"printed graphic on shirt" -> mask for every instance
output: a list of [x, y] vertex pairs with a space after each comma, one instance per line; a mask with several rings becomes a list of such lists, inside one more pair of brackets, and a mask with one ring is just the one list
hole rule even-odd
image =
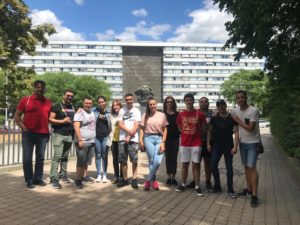
[[185, 134], [194, 134], [196, 130], [196, 125], [199, 121], [199, 118], [196, 116], [190, 116], [188, 117], [183, 117], [182, 124], [182, 132]]

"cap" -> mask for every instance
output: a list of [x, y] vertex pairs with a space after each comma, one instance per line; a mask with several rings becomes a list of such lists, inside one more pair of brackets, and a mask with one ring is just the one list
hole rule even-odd
[[217, 100], [216, 104], [217, 108], [219, 106], [227, 106], [227, 105], [224, 99], [220, 99], [218, 100]]

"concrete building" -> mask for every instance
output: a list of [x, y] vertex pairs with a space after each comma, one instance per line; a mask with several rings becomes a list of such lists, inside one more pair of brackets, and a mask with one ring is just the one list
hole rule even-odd
[[223, 44], [199, 43], [146, 42], [104, 42], [78, 41], [74, 42], [66, 41], [51, 41], [46, 48], [38, 46], [36, 56], [21, 55], [19, 65], [25, 67], [30, 67], [34, 66], [35, 70], [38, 74], [42, 74], [46, 72], [69, 72], [76, 75], [84, 75], [93, 76], [98, 79], [106, 82], [110, 85], [113, 99], [122, 99], [124, 94], [128, 92], [133, 92], [139, 87], [143, 85], [148, 85], [152, 88], [156, 98], [161, 102], [167, 95], [172, 95], [179, 103], [183, 103], [183, 97], [185, 93], [190, 92], [194, 93], [196, 99], [206, 95], [213, 104], [220, 96], [220, 86], [232, 74], [236, 72], [240, 69], [262, 69], [264, 65], [264, 60], [256, 58], [251, 58], [243, 56], [239, 62], [234, 62], [234, 56], [237, 52], [237, 48], [223, 49]]

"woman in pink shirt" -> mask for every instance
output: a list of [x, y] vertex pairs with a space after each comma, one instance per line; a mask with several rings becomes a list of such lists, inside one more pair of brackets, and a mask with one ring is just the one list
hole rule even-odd
[[163, 155], [164, 150], [165, 152], [165, 143], [167, 135], [167, 128], [168, 122], [164, 113], [157, 111], [157, 104], [156, 100], [152, 98], [149, 98], [147, 103], [146, 110], [142, 117], [140, 133], [140, 142], [142, 150], [146, 150], [149, 162], [149, 174], [144, 184], [144, 190], [147, 191], [151, 188], [151, 183], [154, 190], [159, 190], [159, 184], [156, 179], [156, 173], [158, 169], [161, 162]]

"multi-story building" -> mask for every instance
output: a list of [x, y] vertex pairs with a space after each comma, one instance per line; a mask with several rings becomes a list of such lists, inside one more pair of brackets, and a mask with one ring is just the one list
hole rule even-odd
[[179, 103], [183, 101], [183, 95], [188, 92], [194, 93], [196, 100], [203, 96], [207, 96], [212, 104], [220, 97], [220, 86], [232, 74], [241, 69], [262, 69], [264, 65], [264, 60], [256, 58], [250, 58], [243, 55], [239, 62], [234, 61], [234, 56], [237, 52], [236, 48], [224, 49], [222, 44], [200, 43], [145, 42], [124, 42], [120, 41], [112, 42], [101, 42], [79, 41], [75, 42], [65, 41], [53, 41], [45, 48], [38, 46], [36, 50], [36, 56], [22, 55], [19, 62], [19, 66], [28, 67], [34, 66], [35, 70], [38, 74], [42, 74], [46, 72], [69, 72], [76, 75], [82, 75], [93, 76], [97, 79], [102, 80], [108, 83], [113, 94], [112, 99], [121, 99], [126, 92], [133, 92], [142, 85], [147, 85], [152, 88], [156, 98], [161, 101], [167, 96], [172, 95]]

